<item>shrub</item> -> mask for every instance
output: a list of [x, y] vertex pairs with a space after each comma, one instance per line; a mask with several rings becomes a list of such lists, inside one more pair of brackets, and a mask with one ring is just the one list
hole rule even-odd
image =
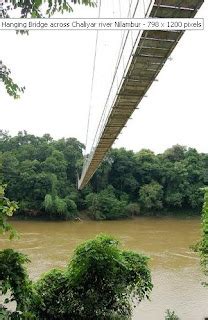
[[166, 312], [166, 315], [165, 320], [180, 320], [180, 318], [176, 315], [174, 311], [170, 311], [169, 308]]
[[[29, 278], [26, 270], [24, 265], [29, 262], [29, 260], [26, 255], [15, 251], [11, 249], [6, 249], [0, 252], [0, 294], [8, 296], [4, 302], [6, 304], [12, 301], [16, 301], [17, 306], [16, 309], [15, 316], [17, 316], [19, 311], [24, 314], [28, 312], [28, 307], [32, 299], [32, 284]], [[19, 319], [13, 317], [11, 319]], [[9, 299], [8, 297], [9, 293]]]
[[119, 242], [113, 238], [108, 236], [100, 235], [96, 239], [87, 241], [79, 246], [76, 250], [72, 259], [65, 271], [54, 270], [47, 274], [35, 284], [35, 289], [40, 301], [37, 300], [36, 312], [41, 320], [70, 319], [70, 320], [85, 319], [126, 319], [131, 316], [132, 310], [131, 299], [140, 301], [145, 298], [148, 298], [152, 287], [150, 271], [147, 265], [148, 260], [145, 256], [129, 251], [123, 251], [118, 248]]
[[127, 217], [127, 214], [125, 209], [126, 207], [126, 201], [120, 200], [118, 200], [112, 190], [107, 188], [99, 193], [97, 194], [90, 193], [86, 198], [87, 209], [88, 207], [90, 214], [91, 218], [92, 217], [99, 220], [108, 219], [106, 220], [117, 219]]
[[48, 212], [52, 212], [53, 210], [53, 200], [51, 195], [50, 194], [46, 194], [44, 201], [44, 204], [43, 205], [47, 213]]
[[153, 182], [144, 185], [140, 188], [139, 195], [139, 199], [142, 209], [145, 211], [157, 210], [162, 209], [163, 205], [162, 201], [163, 193], [163, 187], [158, 183], [153, 181]]
[[45, 197], [43, 205], [46, 211], [50, 213], [50, 215], [52, 215], [56, 217], [67, 219], [71, 219], [75, 217], [76, 216], [77, 208], [76, 203], [68, 197], [66, 197], [63, 199], [56, 195], [57, 196], [53, 196], [49, 194], [48, 193]]
[[125, 211], [126, 209], [126, 214], [129, 216], [138, 216], [140, 213], [140, 207], [138, 203], [130, 203], [126, 206]]
[[67, 207], [67, 212], [68, 210], [67, 217], [70, 218], [71, 218], [71, 219], [76, 217], [77, 215], [77, 206], [75, 202], [70, 197], [66, 197], [65, 200]]
[[5, 191], [6, 185], [0, 185], [0, 234], [3, 234], [7, 232], [9, 233], [9, 237], [10, 239], [14, 238], [17, 234], [14, 228], [8, 222], [8, 218], [12, 216], [14, 212], [18, 209], [18, 206], [16, 202], [12, 201], [5, 197]]

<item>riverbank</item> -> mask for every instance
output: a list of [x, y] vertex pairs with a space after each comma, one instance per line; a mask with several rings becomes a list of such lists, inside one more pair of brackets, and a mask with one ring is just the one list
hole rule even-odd
[[139, 217], [153, 217], [157, 218], [170, 217], [183, 218], [200, 217], [201, 213], [198, 211], [187, 209], [177, 209], [175, 210], [166, 210], [158, 212], [149, 212], [141, 213], [138, 215], [133, 215], [115, 219], [95, 219], [88, 210], [79, 211], [74, 218], [70, 219], [66, 219], [65, 217], [56, 216], [48, 214], [44, 212], [32, 210], [24, 212], [19, 212], [15, 213], [13, 217], [10, 218], [10, 220], [14, 220], [43, 221], [99, 221], [103, 221], [107, 220], [111, 221], [113, 220], [117, 221], [122, 220], [129, 220], [136, 219]]

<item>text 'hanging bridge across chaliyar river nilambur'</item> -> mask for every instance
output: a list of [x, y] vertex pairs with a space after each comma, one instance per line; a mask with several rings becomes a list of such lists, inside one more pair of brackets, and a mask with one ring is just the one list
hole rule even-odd
[[[86, 155], [81, 176], [78, 180], [78, 190], [85, 187], [94, 174], [121, 131], [137, 107], [156, 78], [172, 52], [178, 43], [184, 32], [184, 30], [165, 31], [161, 30], [140, 30], [133, 33], [129, 30], [122, 39], [119, 53], [111, 85], [105, 105], [95, 134], [90, 153]], [[138, 0], [132, 9], [133, 0], [129, 1], [129, 18], [137, 18], [141, 9], [138, 4], [142, 2], [144, 11], [143, 18], [193, 18], [205, 0], [149, 0], [148, 3], [143, 0]], [[96, 48], [95, 46], [94, 66], [92, 80], [93, 87], [96, 55]], [[122, 59], [124, 54], [128, 54], [128, 58], [124, 66]], [[118, 80], [118, 75], [122, 68], [122, 74]], [[89, 117], [88, 119], [87, 137], [89, 128]], [[99, 15], [101, 7], [101, 0], [99, 6]], [[97, 30], [96, 43], [98, 39], [98, 32]]]

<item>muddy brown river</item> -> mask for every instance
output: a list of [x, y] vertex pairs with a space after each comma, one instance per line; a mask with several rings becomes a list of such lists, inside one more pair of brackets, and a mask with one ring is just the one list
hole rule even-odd
[[199, 239], [200, 233], [200, 220], [193, 218], [189, 219], [159, 218], [139, 218], [134, 220], [97, 222], [93, 221], [73, 222], [56, 222], [16, 221], [12, 223], [21, 235], [20, 239], [11, 242], [8, 240], [0, 238], [0, 249], [11, 247], [29, 255], [31, 262], [29, 266], [30, 278], [37, 279], [41, 273], [55, 267], [64, 267], [72, 254], [76, 246], [85, 240], [91, 238], [100, 233], [107, 233], [115, 236], [120, 239], [121, 243], [124, 248], [144, 253], [150, 257], [150, 261], [154, 286], [151, 296], [151, 302], [147, 301], [142, 302], [135, 310], [133, 319], [150, 320], [161, 320], [165, 318], [165, 309], [175, 310], [181, 320], [201, 320], [208, 316], [208, 288], [205, 289], [201, 284], [204, 279], [199, 266], [199, 261], [197, 255], [190, 250], [189, 246], [193, 244]]

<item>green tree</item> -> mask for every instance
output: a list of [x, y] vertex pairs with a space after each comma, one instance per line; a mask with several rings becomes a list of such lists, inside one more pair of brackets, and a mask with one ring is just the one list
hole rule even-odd
[[112, 237], [101, 235], [80, 245], [75, 251], [74, 255], [66, 271], [54, 270], [48, 273], [37, 282], [35, 286], [35, 290], [39, 298], [35, 307], [35, 311], [39, 318], [44, 320], [48, 319], [52, 320], [59, 319], [92, 319], [131, 319], [132, 307], [131, 301], [140, 301], [149, 297], [152, 287], [150, 271], [147, 265], [148, 260], [145, 256], [129, 251], [124, 251], [119, 248], [119, 242]]
[[174, 162], [180, 161], [185, 159], [185, 156], [187, 149], [185, 146], [177, 145], [175, 145], [165, 151], [163, 155], [163, 158], [168, 160]]
[[14, 237], [16, 234], [16, 232], [12, 225], [8, 223], [8, 218], [12, 216], [15, 211], [16, 211], [18, 207], [16, 202], [12, 201], [5, 197], [5, 185], [0, 185], [0, 234], [4, 233], [9, 232], [9, 235], [10, 239]]
[[[204, 202], [202, 212], [202, 238], [199, 244], [198, 245], [198, 249], [200, 256], [202, 269], [206, 276], [208, 276], [208, 188], [204, 188]], [[205, 284], [208, 286], [208, 283]]]
[[143, 210], [146, 211], [158, 210], [163, 208], [162, 198], [163, 196], [163, 188], [159, 183], [155, 182], [152, 182], [143, 186], [142, 186], [139, 192], [139, 203], [140, 203]]
[[56, 213], [58, 213], [58, 215], [62, 216], [66, 216], [67, 214], [67, 205], [65, 201], [64, 200], [64, 199], [59, 198], [61, 197], [56, 196], [54, 200], [54, 205]]
[[[66, 214], [62, 215], [58, 214], [66, 205], [64, 204], [61, 210], [59, 205], [55, 206], [56, 201], [56, 204], [65, 202], [66, 197], [73, 201], [68, 201], [67, 216], [76, 217], [75, 209], [81, 200], [81, 196], [76, 189], [76, 169], [77, 164], [82, 158], [82, 153], [83, 145], [75, 139], [63, 139], [55, 141], [47, 134], [42, 137], [37, 137], [26, 132], [19, 132], [17, 136], [12, 137], [6, 132], [0, 131], [0, 167], [2, 168], [0, 178], [3, 183], [8, 183], [7, 196], [19, 202], [19, 208], [22, 213], [33, 215], [42, 214], [45, 207], [44, 200], [46, 195], [51, 195], [53, 199], [53, 207], [59, 209], [51, 211], [57, 213], [57, 217], [63, 216], [64, 219]], [[55, 201], [56, 196], [61, 200]], [[45, 212], [49, 212], [46, 208]]]
[[119, 148], [121, 149], [114, 149], [112, 150], [110, 155], [111, 159], [111, 170], [109, 174], [109, 182], [115, 189], [118, 196], [124, 192], [128, 193], [132, 198], [138, 189], [138, 183], [135, 177], [136, 164], [136, 160], [133, 151], [128, 151], [123, 148]]
[[75, 202], [68, 196], [67, 197], [63, 199], [56, 195], [46, 194], [43, 204], [43, 206], [46, 212], [50, 214], [48, 215], [51, 217], [66, 219], [72, 219], [76, 217], [77, 215], [77, 207]]
[[112, 166], [113, 160], [110, 152], [109, 151], [103, 160], [102, 163], [98, 168], [95, 173], [93, 177], [92, 176], [91, 184], [94, 192], [99, 192], [108, 187], [111, 178], [112, 170]]
[[[0, 309], [0, 315], [4, 314], [6, 319], [27, 320], [31, 319], [38, 320], [60, 320], [69, 319], [73, 320], [82, 319], [104, 319], [108, 320], [117, 319], [130, 319], [132, 314], [133, 304], [149, 297], [152, 287], [150, 270], [148, 266], [148, 258], [140, 254], [120, 249], [118, 241], [110, 236], [104, 235], [99, 235], [93, 240], [89, 240], [78, 246], [71, 260], [66, 268], [61, 270], [54, 269], [45, 274], [34, 284], [29, 278], [25, 265], [29, 260], [24, 254], [16, 252], [11, 249], [0, 251], [0, 295], [11, 294], [4, 300], [4, 307]], [[14, 312], [8, 312], [7, 305], [10, 301], [16, 301], [17, 306]]]
[[164, 159], [164, 170], [163, 183], [165, 187], [165, 190], [164, 201], [168, 208], [179, 208], [183, 206], [187, 192], [187, 189], [189, 185], [187, 179], [188, 175], [187, 170], [185, 164], [181, 161], [172, 161]]
[[25, 265], [29, 260], [26, 255], [16, 252], [12, 249], [7, 249], [0, 251], [0, 294], [6, 296], [4, 303], [6, 305], [14, 300], [16, 303], [16, 311], [12, 313], [8, 319], [31, 319], [30, 315], [28, 311], [32, 298], [32, 283], [29, 279]]
[[44, 207], [47, 213], [48, 212], [52, 212], [53, 210], [53, 200], [51, 195], [50, 194], [46, 194], [44, 201]]
[[126, 206], [125, 210], [128, 216], [138, 216], [140, 213], [140, 207], [138, 203], [130, 203]]
[[127, 204], [126, 201], [121, 200], [117, 199], [115, 195], [112, 187], [109, 187], [99, 193], [95, 194], [96, 193], [89, 194], [86, 198], [87, 208], [89, 209], [91, 217], [97, 220], [108, 219], [116, 219], [123, 218], [127, 216], [126, 210], [125, 209]]
[[[76, 207], [78, 211], [87, 209], [91, 217], [95, 219], [115, 219], [134, 215], [133, 205], [138, 213], [141, 206], [141, 214], [147, 211], [152, 214], [158, 209], [161, 213], [177, 209], [200, 213], [200, 209], [203, 202], [203, 194], [199, 190], [208, 184], [207, 174], [208, 170], [208, 158], [207, 154], [198, 153], [195, 149], [186, 148], [177, 146], [176, 151], [173, 152], [172, 148], [162, 154], [156, 155], [149, 150], [142, 150], [137, 153], [123, 149], [110, 150], [101, 166], [86, 188], [80, 192], [77, 188], [77, 173], [80, 169], [83, 159], [82, 151], [84, 147], [76, 138], [66, 138], [55, 140], [48, 134], [38, 137], [23, 131], [12, 137], [6, 132], [0, 130], [0, 180], [2, 184], [7, 184], [6, 196], [19, 202], [19, 213], [32, 216], [45, 215], [50, 218], [66, 218], [65, 214], [61, 215], [55, 210], [49, 212], [44, 204], [45, 195], [51, 195], [54, 206], [56, 196], [65, 202], [69, 199], [67, 207], [67, 217], [77, 217]], [[153, 182], [160, 185], [160, 191], [155, 188], [151, 188]], [[140, 192], [142, 195], [140, 203]]]
[[54, 142], [54, 146], [56, 149], [64, 154], [64, 159], [66, 160], [67, 164], [66, 172], [67, 174], [67, 178], [73, 182], [75, 185], [77, 182], [77, 177], [76, 173], [81, 170], [82, 162], [83, 161], [82, 150], [84, 149], [84, 145], [74, 138], [70, 138], [66, 139], [63, 138], [59, 140]]
[[152, 182], [152, 180], [156, 181], [160, 184], [161, 176], [161, 164], [158, 157], [151, 150], [145, 149], [141, 150], [135, 154], [136, 162], [136, 178], [139, 183], [140, 186]]
[[70, 196], [67, 196], [64, 200], [66, 204], [67, 208], [67, 217], [71, 219], [77, 217], [77, 206], [74, 200], [71, 199]]

